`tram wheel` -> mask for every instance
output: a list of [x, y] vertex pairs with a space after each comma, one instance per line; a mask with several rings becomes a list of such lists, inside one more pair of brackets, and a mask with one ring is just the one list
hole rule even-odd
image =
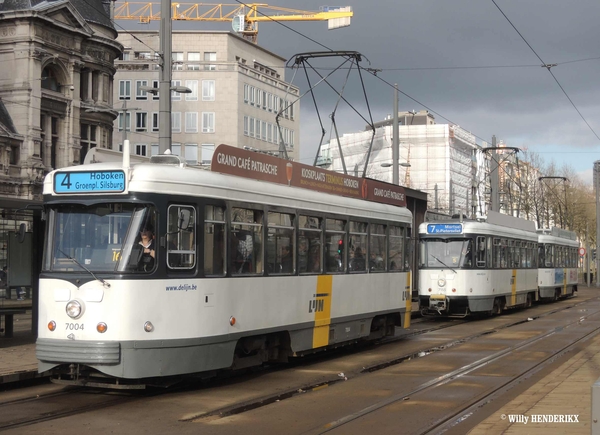
[[557, 301], [560, 297], [560, 290], [556, 289], [555, 292], [554, 296], [553, 301]]
[[500, 315], [502, 312], [502, 305], [499, 298], [495, 298], [494, 300], [492, 312], [493, 315]]
[[533, 302], [533, 298], [531, 293], [528, 293], [527, 295], [526, 304], [526, 308], [528, 308], [532, 307]]

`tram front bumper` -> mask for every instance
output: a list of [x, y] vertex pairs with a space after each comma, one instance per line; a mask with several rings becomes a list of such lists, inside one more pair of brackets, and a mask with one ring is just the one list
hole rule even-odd
[[429, 299], [429, 310], [438, 311], [438, 312], [447, 310], [448, 304], [448, 303], [445, 295], [431, 295]]

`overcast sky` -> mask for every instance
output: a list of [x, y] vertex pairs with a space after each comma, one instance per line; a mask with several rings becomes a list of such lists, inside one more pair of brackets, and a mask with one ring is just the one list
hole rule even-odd
[[[526, 148], [540, 155], [546, 163], [568, 164], [590, 185], [593, 162], [600, 159], [600, 2], [596, 0], [437, 0], [408, 1], [391, 0], [349, 0], [338, 2], [335, 6], [352, 6], [354, 13], [350, 27], [328, 31], [326, 22], [260, 23], [258, 44], [288, 60], [298, 53], [331, 50], [357, 51], [365, 57], [360, 66], [379, 70], [376, 77], [363, 72], [364, 83], [373, 120], [377, 122], [393, 111], [393, 84], [397, 83], [400, 91], [399, 110], [428, 110], [434, 114], [437, 123], [454, 123], [471, 132], [481, 141], [491, 142], [493, 136], [512, 147]], [[311, 164], [321, 135], [312, 101], [307, 96], [301, 100], [301, 161]], [[341, 101], [336, 116], [340, 135], [363, 130], [366, 123]], [[369, 117], [356, 69], [343, 93], [364, 117]], [[335, 94], [320, 86], [318, 103], [328, 140], [332, 129], [328, 117], [337, 101]], [[325, 3], [317, 0], [274, 1], [268, 5], [316, 11]], [[347, 70], [339, 70], [330, 80], [339, 88], [343, 85]], [[231, 29], [227, 24], [212, 28], [205, 23], [193, 23], [196, 29]], [[306, 83], [298, 74], [293, 82], [305, 93]], [[328, 63], [315, 61], [312, 65], [324, 67], [342, 63], [337, 59]], [[119, 22], [131, 29], [141, 29], [135, 21]], [[558, 64], [548, 71], [542, 64]], [[293, 72], [289, 71], [286, 79], [291, 80]], [[331, 72], [322, 68], [322, 75]]]

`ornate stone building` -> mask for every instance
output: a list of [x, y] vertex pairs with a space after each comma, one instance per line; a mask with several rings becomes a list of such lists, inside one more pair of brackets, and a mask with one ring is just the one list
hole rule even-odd
[[110, 3], [102, 0], [76, 0], [50, 1], [28, 0], [4, 0], [0, 5], [0, 76], [0, 208], [10, 207], [6, 200], [40, 201], [42, 178], [53, 169], [80, 163], [88, 149], [95, 146], [110, 147], [114, 122], [118, 113], [112, 110], [113, 78], [115, 72], [114, 61], [122, 51], [122, 45], [116, 41], [117, 34], [110, 19]]
[[[118, 112], [112, 110], [114, 61], [122, 53], [122, 45], [116, 41], [117, 35], [111, 20], [111, 0], [64, 0], [60, 1], [22, 0], [0, 0], [0, 135], [0, 267], [8, 266], [8, 288], [0, 290], [0, 296], [14, 297], [16, 288], [27, 289], [27, 294], [36, 294], [43, 239], [43, 222], [41, 218], [42, 183], [45, 175], [54, 169], [82, 162], [87, 150], [92, 147], [111, 147], [113, 124]], [[25, 231], [25, 237], [14, 237]]]

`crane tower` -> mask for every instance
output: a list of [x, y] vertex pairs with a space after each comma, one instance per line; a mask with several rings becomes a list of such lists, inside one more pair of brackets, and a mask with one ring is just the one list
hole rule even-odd
[[[238, 4], [172, 3], [172, 20], [187, 21], [231, 22], [234, 31], [252, 42], [257, 44], [258, 28], [258, 22], [305, 21], [328, 21], [328, 30], [349, 26], [353, 12], [351, 7], [321, 7], [319, 12], [293, 9], [271, 6], [264, 4], [252, 4], [242, 5]], [[116, 2], [114, 13], [114, 20], [137, 20], [141, 23], [147, 23], [160, 20], [160, 3], [122, 2]]]

